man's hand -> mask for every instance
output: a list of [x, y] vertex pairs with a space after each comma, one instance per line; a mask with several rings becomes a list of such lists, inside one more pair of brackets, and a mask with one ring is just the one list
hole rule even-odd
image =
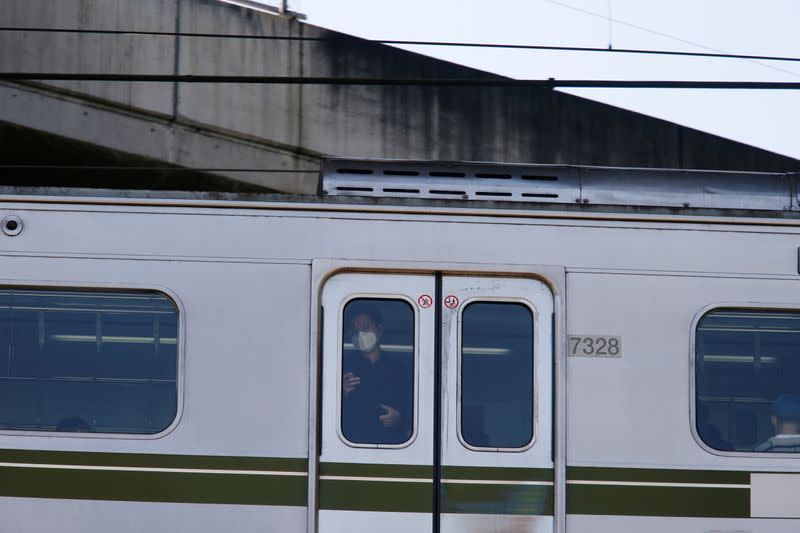
[[360, 383], [360, 378], [355, 375], [351, 372], [348, 372], [343, 375], [343, 388], [345, 396], [349, 395]]
[[392, 407], [384, 404], [380, 404], [380, 407], [385, 410], [385, 414], [379, 416], [379, 420], [381, 424], [385, 427], [390, 428], [395, 426], [399, 422], [400, 416], [400, 412]]

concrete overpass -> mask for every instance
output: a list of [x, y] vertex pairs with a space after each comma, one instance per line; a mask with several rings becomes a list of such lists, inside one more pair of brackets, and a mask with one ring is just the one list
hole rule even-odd
[[[4, 170], [1, 183], [114, 187], [313, 192], [320, 156], [474, 160], [740, 170], [797, 171], [799, 161], [663, 121], [573, 96], [543, 89], [501, 88], [207, 84], [201, 83], [87, 82], [0, 83], [0, 165], [94, 165], [97, 170]], [[262, 40], [166, 35], [110, 35], [0, 31], [0, 71], [87, 73], [134, 73], [293, 76], [412, 77], [488, 77], [492, 75], [315, 27], [294, 19], [211, 0], [4, 0], [0, 26], [19, 28], [63, 28], [324, 38], [320, 41]], [[159, 169], [139, 172], [110, 170], [119, 165]], [[272, 170], [268, 172], [232, 171], [243, 168]], [[230, 169], [189, 172], [185, 169]]]

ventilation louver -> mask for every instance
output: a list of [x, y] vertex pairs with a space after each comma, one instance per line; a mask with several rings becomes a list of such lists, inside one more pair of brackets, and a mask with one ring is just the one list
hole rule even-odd
[[551, 204], [577, 204], [583, 206], [612, 206], [741, 210], [750, 211], [800, 211], [800, 176], [793, 174], [694, 170], [482, 163], [325, 159], [322, 166], [321, 193], [325, 195], [395, 198], [412, 198], [453, 201], [457, 200]]
[[323, 169], [322, 193], [331, 196], [355, 196], [434, 199], [439, 200], [474, 200], [512, 202], [573, 203], [580, 200], [577, 173], [569, 167], [543, 167], [534, 172], [530, 165], [505, 166], [496, 171], [493, 165], [483, 164], [418, 163], [412, 162], [371, 162], [367, 164], [346, 160], [326, 160]]

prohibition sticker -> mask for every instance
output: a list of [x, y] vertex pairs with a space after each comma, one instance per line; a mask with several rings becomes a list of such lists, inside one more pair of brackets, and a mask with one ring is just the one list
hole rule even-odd
[[444, 302], [445, 307], [449, 309], [454, 309], [458, 306], [459, 302], [459, 299], [454, 295], [449, 295], [445, 297]]
[[433, 301], [433, 299], [430, 295], [426, 294], [422, 294], [418, 299], [418, 304], [423, 308], [428, 308], [432, 305]]

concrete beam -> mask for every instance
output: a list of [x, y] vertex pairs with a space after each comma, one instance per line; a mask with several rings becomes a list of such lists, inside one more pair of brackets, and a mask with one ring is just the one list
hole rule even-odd
[[[316, 168], [321, 154], [355, 158], [439, 159], [769, 171], [796, 170], [798, 161], [664, 121], [559, 92], [521, 88], [346, 86], [209, 83], [144, 83], [73, 82], [35, 85], [5, 85], [0, 93], [0, 120], [171, 164], [198, 167]], [[88, 73], [136, 73], [294, 76], [487, 78], [493, 75], [254, 10], [214, 0], [4, 0], [0, 16], [1, 26], [193, 32], [259, 36], [319, 37], [318, 41], [265, 40], [212, 37], [0, 32], [0, 70]], [[225, 174], [234, 179], [287, 192], [313, 192], [314, 175]]]
[[[0, 121], [6, 122], [167, 163], [190, 168], [230, 168], [308, 170], [307, 173], [227, 172], [210, 172], [231, 179], [280, 191], [298, 193], [314, 193], [320, 158], [309, 154], [301, 154], [285, 148], [274, 147], [210, 130], [171, 121], [162, 117], [135, 112], [42, 88], [12, 84], [0, 84]], [[143, 182], [141, 188], [148, 188]]]

